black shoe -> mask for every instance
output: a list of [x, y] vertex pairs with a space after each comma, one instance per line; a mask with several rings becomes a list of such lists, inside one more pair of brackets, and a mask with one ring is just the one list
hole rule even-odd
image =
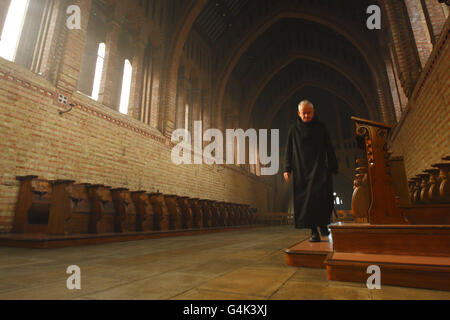
[[310, 242], [320, 242], [321, 240], [321, 239], [318, 233], [313, 233], [310, 238], [309, 241]]
[[318, 228], [320, 229], [320, 234], [324, 237], [328, 237], [330, 234], [330, 232], [327, 227], [322, 227]]

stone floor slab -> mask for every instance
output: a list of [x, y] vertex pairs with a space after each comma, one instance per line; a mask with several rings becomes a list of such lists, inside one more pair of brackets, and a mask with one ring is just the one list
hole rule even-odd
[[302, 281], [289, 281], [269, 299], [276, 300], [371, 300], [369, 289], [345, 287], [331, 287], [326, 284], [310, 283]]
[[200, 287], [199, 289], [218, 291], [246, 295], [265, 297], [269, 297], [291, 277], [295, 270], [288, 268], [276, 268], [272, 267], [260, 268], [244, 267], [208, 282]]
[[385, 286], [381, 285], [381, 289], [377, 289], [371, 290], [372, 295], [372, 299], [377, 300], [441, 300], [450, 300], [450, 292], [446, 291], [428, 290], [424, 289], [408, 288], [389, 286]]
[[[41, 250], [18, 248], [0, 248], [0, 299], [202, 299], [215, 300], [278, 299], [450, 299], [450, 292], [388, 286], [382, 286], [381, 290], [368, 290], [363, 283], [328, 281], [326, 271], [321, 269], [287, 267], [283, 250], [309, 236], [309, 230], [299, 230], [289, 226], [276, 226], [230, 233], [217, 233], [201, 235], [106, 244], [79, 247]], [[65, 284], [69, 276], [66, 272], [67, 267], [73, 264], [80, 266], [82, 279], [82, 290], [70, 292]]]
[[94, 277], [82, 277], [81, 282], [81, 290], [70, 290], [67, 288], [66, 281], [67, 278], [62, 280], [35, 287], [10, 291], [8, 292], [0, 293], [0, 300], [65, 300], [74, 299], [99, 290], [104, 290], [108, 288], [117, 286], [123, 283], [123, 282], [113, 279]]
[[89, 294], [83, 297], [90, 299], [113, 300], [120, 300], [124, 299], [129, 300], [150, 300], [169, 299], [193, 288], [203, 283], [207, 280], [207, 277], [185, 273], [175, 272], [169, 272], [146, 279], [131, 282], [116, 287], [98, 292], [94, 294]]
[[265, 300], [264, 297], [236, 294], [224, 292], [215, 291], [198, 289], [193, 289], [171, 299], [176, 300]]
[[315, 283], [319, 283], [325, 285], [327, 285], [327, 273], [326, 269], [306, 268], [293, 268], [297, 270], [290, 280], [293, 281], [306, 282]]

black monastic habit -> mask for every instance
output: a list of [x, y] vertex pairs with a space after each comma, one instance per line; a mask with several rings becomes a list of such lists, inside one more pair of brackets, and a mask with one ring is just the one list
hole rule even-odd
[[333, 207], [333, 185], [331, 173], [337, 173], [338, 169], [338, 165], [335, 153], [332, 146], [328, 131], [323, 123], [315, 116], [312, 121], [305, 123], [299, 117], [289, 131], [285, 157], [285, 172], [292, 172], [294, 193], [295, 228], [309, 228], [317, 226], [325, 226], [331, 223], [331, 218]]

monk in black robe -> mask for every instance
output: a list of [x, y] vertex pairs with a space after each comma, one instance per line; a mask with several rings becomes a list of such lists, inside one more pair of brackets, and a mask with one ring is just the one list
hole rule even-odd
[[293, 174], [295, 223], [295, 228], [311, 228], [312, 233], [309, 241], [314, 242], [320, 241], [320, 237], [317, 229], [319, 226], [322, 236], [329, 236], [327, 225], [331, 223], [331, 219], [334, 201], [332, 176], [338, 172], [338, 164], [326, 126], [314, 115], [314, 106], [307, 100], [300, 102], [298, 109], [299, 117], [289, 131], [285, 157], [285, 167], [284, 178], [288, 183]]

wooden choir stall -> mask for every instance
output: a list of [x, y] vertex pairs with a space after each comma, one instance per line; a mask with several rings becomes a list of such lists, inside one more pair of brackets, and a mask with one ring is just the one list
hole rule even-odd
[[366, 283], [369, 276], [366, 269], [373, 264], [381, 268], [381, 284], [442, 290], [450, 290], [450, 195], [449, 180], [450, 157], [444, 156], [441, 162], [434, 164], [429, 168], [423, 168], [423, 172], [407, 181], [402, 157], [393, 157], [387, 150], [387, 141], [391, 126], [363, 119], [351, 117], [355, 124], [358, 143], [365, 151], [365, 158], [356, 160], [357, 166], [352, 201], [351, 221], [338, 221], [330, 225], [331, 237], [317, 243], [309, 243], [308, 239], [285, 250], [288, 265], [295, 266], [326, 268], [329, 280]]
[[[191, 197], [148, 192], [144, 190], [132, 191], [125, 188], [115, 188], [99, 184], [77, 183], [72, 180], [47, 180], [34, 175], [17, 177], [19, 188], [12, 233], [0, 235], [0, 245], [20, 247], [40, 248], [59, 247], [134, 240], [232, 230], [238, 230], [263, 226], [255, 223], [256, 219], [237, 219], [242, 208], [251, 208], [247, 205]], [[250, 215], [256, 215], [256, 208]]]

